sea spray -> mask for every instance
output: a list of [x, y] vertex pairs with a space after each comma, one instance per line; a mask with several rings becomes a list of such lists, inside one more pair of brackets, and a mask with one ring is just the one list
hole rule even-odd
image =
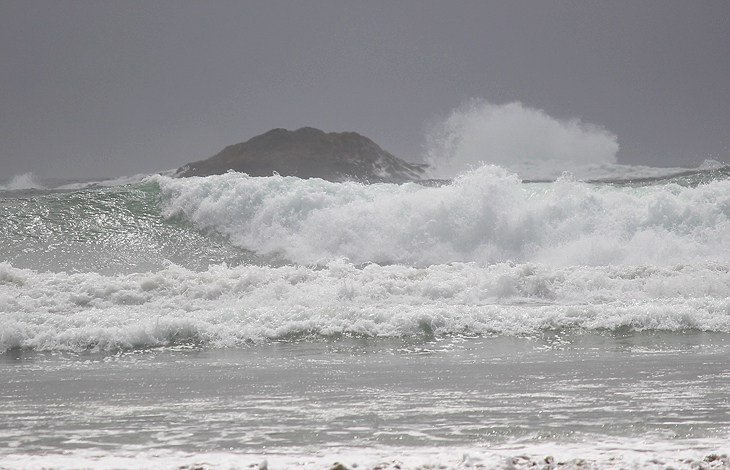
[[32, 172], [14, 175], [11, 179], [4, 184], [0, 184], [0, 190], [8, 191], [12, 191], [32, 189], [44, 189], [44, 185], [40, 181], [37, 175]]
[[452, 111], [445, 119], [431, 126], [427, 134], [426, 145], [426, 160], [430, 164], [433, 177], [442, 178], [452, 178], [486, 163], [498, 165], [516, 172], [523, 178], [536, 178], [555, 177], [565, 171], [575, 171], [588, 166], [610, 167], [616, 163], [619, 148], [617, 136], [598, 125], [587, 123], [575, 118], [567, 120], [554, 118], [542, 110], [526, 106], [519, 102], [497, 104], [475, 99]]

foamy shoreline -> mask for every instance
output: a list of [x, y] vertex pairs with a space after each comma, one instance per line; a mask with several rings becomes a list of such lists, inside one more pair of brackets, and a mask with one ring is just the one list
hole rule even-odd
[[61, 454], [33, 455], [19, 453], [0, 457], [0, 468], [42, 468], [63, 469], [84, 468], [107, 469], [168, 469], [193, 470], [232, 469], [267, 470], [285, 469], [318, 470], [358, 470], [497, 469], [624, 469], [628, 468], [675, 469], [730, 469], [729, 445], [721, 443], [646, 443], [626, 441], [576, 445], [550, 443], [528, 446], [506, 446], [490, 448], [413, 448], [391, 449], [355, 448], [333, 449], [303, 449], [298, 452], [272, 453], [193, 453], [161, 451], [124, 452], [82, 451], [71, 451]]

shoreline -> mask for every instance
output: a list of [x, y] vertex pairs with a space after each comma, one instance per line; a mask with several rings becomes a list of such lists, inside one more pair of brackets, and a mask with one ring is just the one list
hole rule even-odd
[[649, 332], [620, 335], [580, 334], [525, 338], [350, 339], [258, 345], [245, 349], [165, 349], [106, 354], [21, 353], [1, 356], [0, 412], [6, 425], [0, 432], [0, 468], [255, 468], [266, 460], [268, 468], [332, 468], [336, 461], [348, 468], [466, 468], [545, 468], [630, 468], [634, 467], [717, 468], [728, 465], [730, 426], [730, 365], [726, 360], [730, 345], [726, 334]]

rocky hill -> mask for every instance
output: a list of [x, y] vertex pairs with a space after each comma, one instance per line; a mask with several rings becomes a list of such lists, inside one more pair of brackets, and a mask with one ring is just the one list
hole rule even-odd
[[332, 181], [353, 180], [367, 182], [401, 182], [419, 180], [423, 175], [426, 165], [409, 163], [394, 156], [380, 147], [368, 138], [354, 132], [328, 133], [309, 127], [294, 130], [274, 129], [242, 143], [229, 146], [216, 155], [208, 159], [187, 164], [179, 169], [175, 175], [182, 177], [221, 174], [231, 170], [246, 173], [251, 176], [270, 176], [275, 172], [284, 176], [295, 176], [303, 178], [320, 178]]

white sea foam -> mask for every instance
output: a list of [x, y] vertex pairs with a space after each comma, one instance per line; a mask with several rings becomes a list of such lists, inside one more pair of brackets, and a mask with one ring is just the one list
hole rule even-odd
[[214, 452], [196, 453], [158, 449], [151, 450], [127, 449], [108, 451], [85, 449], [68, 450], [61, 454], [34, 454], [12, 453], [3, 457], [0, 463], [13, 468], [89, 468], [104, 469], [215, 468], [262, 470], [268, 468], [324, 469], [333, 468], [338, 463], [346, 468], [378, 468], [383, 470], [436, 468], [441, 469], [485, 468], [496, 469], [558, 468], [569, 470], [592, 468], [613, 469], [638, 468], [664, 469], [668, 467], [680, 469], [730, 469], [730, 461], [727, 456], [730, 449], [724, 439], [660, 441], [624, 438], [604, 439], [588, 443], [515, 443], [486, 447], [453, 446], [427, 447], [343, 447], [295, 449], [266, 453]]
[[44, 185], [40, 181], [36, 174], [28, 172], [30, 173], [19, 174], [14, 176], [5, 184], [0, 184], [0, 190], [11, 190], [38, 189], [44, 189]]
[[532, 334], [552, 329], [621, 330], [697, 330], [730, 332], [730, 180], [717, 180], [694, 187], [665, 184], [635, 188], [579, 183], [566, 176], [554, 183], [522, 184], [515, 175], [488, 165], [468, 173], [446, 186], [340, 183], [284, 177], [252, 178], [236, 173], [200, 178], [176, 179], [156, 175], [146, 181], [158, 183], [164, 214], [184, 216], [202, 229], [224, 234], [234, 243], [261, 255], [282, 257], [295, 263], [279, 267], [215, 265], [202, 272], [171, 265], [146, 274], [46, 273], [0, 263], [0, 352], [16, 347], [50, 350], [118, 349], [196, 342], [222, 347], [296, 335], [356, 335], [383, 336], [467, 334]]
[[415, 184], [404, 185], [339, 183], [284, 177], [252, 178], [236, 173], [203, 178], [174, 179], [154, 176], [161, 188], [165, 215], [182, 215], [202, 228], [228, 236], [233, 243], [260, 254], [279, 255], [293, 262], [323, 264], [343, 257], [353, 262], [401, 263], [418, 266], [459, 261], [485, 264], [501, 262], [538, 262], [558, 266], [581, 265], [666, 265], [704, 261], [730, 263], [730, 180], [718, 180], [693, 188], [671, 184], [637, 188], [590, 185], [564, 177], [554, 183], [522, 184], [516, 176], [498, 167], [486, 166], [464, 174], [446, 187], [425, 187]]
[[372, 264], [360, 267], [339, 260], [322, 267], [215, 266], [202, 273], [172, 266], [158, 272], [109, 276], [93, 273], [41, 273], [0, 263], [0, 352], [16, 347], [44, 350], [72, 350], [134, 348], [194, 342], [220, 347], [239, 346], [247, 342], [302, 335], [329, 335], [346, 334], [381, 336], [468, 334], [531, 334], [554, 329], [620, 330], [697, 330], [730, 332], [730, 274], [726, 265], [681, 265], [670, 267], [580, 267], [554, 268], [537, 264], [499, 264], [488, 267], [459, 263], [418, 268], [399, 265], [383, 266]]

